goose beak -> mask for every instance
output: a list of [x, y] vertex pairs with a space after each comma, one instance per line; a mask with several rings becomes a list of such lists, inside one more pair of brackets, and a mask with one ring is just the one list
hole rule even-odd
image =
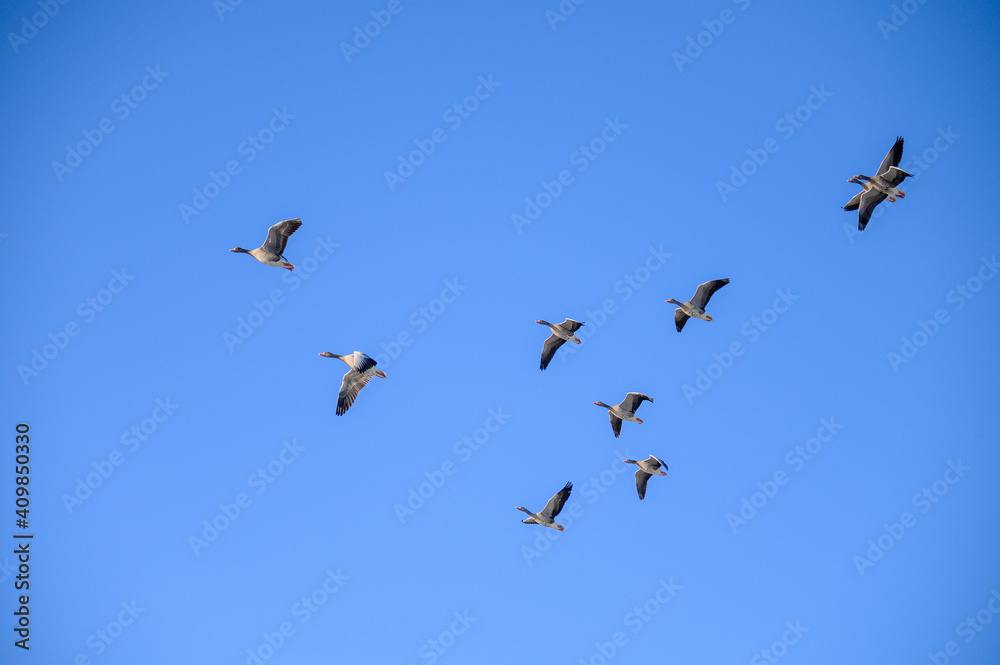
[[710, 316], [706, 315], [706, 320], [710, 322], [715, 320]]
[[560, 525], [558, 525], [557, 524], [556, 529], [560, 531], [564, 531], [564, 527]]
[[636, 421], [639, 424], [643, 424], [643, 422], [642, 420], [637, 418]]

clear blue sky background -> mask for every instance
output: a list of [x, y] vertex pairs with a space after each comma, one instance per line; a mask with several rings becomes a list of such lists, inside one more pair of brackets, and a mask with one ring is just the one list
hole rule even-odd
[[[70, 2], [28, 38], [14, 39], [40, 4], [9, 1], [0, 12], [4, 103], [0, 256], [5, 264], [0, 515], [2, 663], [209, 663], [273, 663], [748, 663], [768, 648], [785, 662], [922, 662], [951, 643], [955, 663], [997, 663], [1000, 523], [997, 389], [1000, 282], [987, 264], [1000, 254], [997, 220], [997, 5], [926, 2], [892, 32], [893, 3], [586, 3], [556, 24], [557, 1], [410, 3], [348, 60], [341, 49], [388, 3], [242, 3], [223, 15], [201, 0], [168, 4]], [[31, 652], [13, 647], [14, 426], [31, 426]], [[884, 204], [863, 234], [855, 234], [857, 215], [840, 209], [859, 188], [845, 179], [874, 171], [898, 134], [905, 137], [906, 201]], [[344, 364], [316, 354], [357, 350], [376, 356], [389, 379], [372, 381], [344, 418], [333, 415]], [[304, 221], [285, 251], [295, 273], [268, 268], [227, 249], [260, 245], [268, 225], [293, 216]], [[537, 362], [547, 331], [535, 319], [586, 321], [584, 341], [540, 373]], [[679, 336], [667, 298], [688, 299], [701, 281], [731, 278], [709, 305], [714, 323], [692, 320]], [[564, 513], [565, 533], [522, 524], [516, 505], [538, 510], [568, 480], [576, 487]], [[595, 399], [617, 404], [629, 390], [653, 396], [617, 441]], [[652, 479], [642, 503], [621, 460], [652, 453], [669, 463], [670, 476]], [[445, 140], [392, 188], [384, 174], [433, 136]], [[564, 169], [567, 184], [530, 225], [513, 222]], [[705, 47], [679, 68], [675, 57], [700, 36]], [[823, 419], [840, 427], [815, 451]], [[423, 506], [400, 512], [427, 479]], [[221, 513], [243, 493], [246, 501], [234, 520]], [[225, 526], [201, 548], [206, 521]], [[743, 499], [760, 507], [738, 524]]]

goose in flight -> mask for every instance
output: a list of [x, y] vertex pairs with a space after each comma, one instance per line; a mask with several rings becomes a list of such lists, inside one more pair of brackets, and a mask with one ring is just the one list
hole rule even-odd
[[904, 141], [902, 137], [897, 137], [896, 141], [882, 162], [875, 176], [871, 177], [858, 174], [847, 181], [862, 185], [863, 190], [854, 196], [842, 209], [849, 211], [859, 210], [859, 231], [863, 231], [868, 223], [875, 207], [887, 198], [892, 202], [896, 202], [896, 197], [904, 198], [906, 194], [897, 187], [907, 178], [913, 175], [897, 167], [902, 157]]
[[537, 320], [536, 323], [542, 324], [548, 326], [552, 333], [545, 341], [543, 347], [540, 366], [541, 370], [545, 370], [554, 356], [557, 350], [567, 341], [580, 344], [581, 340], [574, 334], [584, 323], [567, 318], [562, 323], [556, 324], [549, 323], [543, 320]]
[[229, 251], [249, 254], [261, 263], [267, 265], [292, 270], [296, 267], [284, 259], [283, 254], [289, 238], [302, 224], [299, 218], [281, 221], [270, 227], [265, 241], [259, 248], [248, 250], [237, 246]]
[[655, 456], [651, 455], [645, 460], [634, 460], [630, 459], [622, 460], [626, 463], [635, 464], [639, 467], [635, 473], [635, 477], [636, 487], [640, 500], [643, 500], [646, 492], [647, 482], [652, 475], [661, 475], [666, 476], [667, 465]]
[[344, 374], [337, 401], [336, 415], [343, 415], [351, 407], [360, 391], [374, 375], [383, 378], [387, 378], [384, 372], [376, 368], [376, 361], [360, 351], [356, 351], [352, 354], [343, 356], [325, 352], [318, 355], [329, 358], [338, 358], [347, 364], [350, 368], [348, 372]]
[[572, 490], [572, 483], [567, 482], [565, 486], [550, 499], [543, 510], [539, 513], [533, 513], [523, 507], [516, 507], [530, 516], [521, 521], [525, 524], [539, 524], [543, 526], [556, 529], [560, 531], [564, 531], [564, 527], [556, 523], [554, 519], [561, 511], [569, 496]]
[[619, 438], [623, 419], [640, 424], [644, 422], [634, 415], [642, 401], [647, 400], [653, 403], [653, 399], [646, 395], [634, 392], [628, 392], [626, 397], [620, 404], [613, 406], [608, 405], [600, 401], [593, 402], [594, 404], [602, 407], [608, 409], [611, 424], [615, 437]]
[[709, 281], [699, 285], [694, 296], [689, 301], [682, 303], [670, 298], [666, 302], [679, 306], [675, 311], [675, 324], [677, 332], [681, 332], [688, 319], [692, 317], [708, 321], [713, 321], [712, 317], [705, 312], [705, 307], [714, 293], [731, 282], [727, 278]]

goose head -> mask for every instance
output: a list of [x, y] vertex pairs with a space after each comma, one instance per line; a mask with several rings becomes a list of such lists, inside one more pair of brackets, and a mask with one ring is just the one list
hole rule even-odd
[[604, 403], [600, 401], [595, 401], [593, 404], [597, 405], [603, 408], [609, 409], [613, 408], [611, 406]]
[[671, 299], [667, 299], [665, 302], [677, 305], [679, 306], [683, 304], [679, 302], [672, 298]]
[[245, 253], [249, 253], [249, 250], [240, 247], [236, 247], [229, 250], [232, 252]]

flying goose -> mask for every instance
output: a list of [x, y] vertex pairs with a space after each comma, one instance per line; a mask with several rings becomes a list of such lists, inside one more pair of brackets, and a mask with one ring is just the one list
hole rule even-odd
[[564, 531], [564, 527], [556, 523], [554, 519], [561, 511], [569, 496], [572, 490], [572, 482], [567, 482], [565, 486], [550, 499], [543, 510], [539, 513], [533, 513], [523, 507], [517, 507], [517, 509], [526, 513], [531, 516], [522, 520], [523, 524], [539, 524], [543, 526], [556, 529], [560, 531]]
[[348, 372], [344, 374], [337, 402], [336, 415], [343, 415], [351, 407], [360, 391], [374, 375], [383, 378], [387, 378], [384, 372], [376, 368], [376, 361], [360, 351], [356, 351], [352, 354], [343, 356], [325, 352], [318, 355], [329, 358], [338, 358], [347, 364], [350, 368]]
[[634, 460], [630, 459], [622, 460], [626, 463], [635, 464], [639, 467], [635, 474], [636, 487], [640, 500], [644, 500], [648, 479], [653, 475], [661, 475], [666, 476], [667, 465], [655, 456], [651, 455], [645, 460]]
[[259, 248], [248, 250], [237, 246], [229, 251], [249, 254], [261, 263], [267, 265], [292, 270], [296, 267], [284, 259], [283, 254], [289, 238], [302, 224], [299, 217], [279, 222], [269, 228], [266, 240]]
[[906, 194], [897, 188], [905, 178], [913, 175], [898, 168], [902, 155], [904, 141], [903, 137], [897, 137], [896, 141], [882, 162], [875, 176], [871, 177], [858, 174], [847, 181], [862, 185], [863, 190], [854, 196], [842, 209], [849, 211], [859, 210], [859, 231], [863, 231], [868, 223], [875, 207], [888, 197], [890, 202], [896, 202], [896, 197], [904, 198]]
[[541, 358], [540, 369], [545, 370], [557, 351], [566, 341], [570, 341], [580, 345], [581, 340], [574, 334], [584, 323], [567, 318], [562, 323], [556, 324], [549, 323], [543, 320], [537, 320], [536, 323], [548, 326], [552, 333], [544, 342]]
[[730, 279], [726, 278], [709, 281], [699, 285], [694, 296], [689, 301], [682, 303], [670, 298], [666, 302], [679, 306], [675, 311], [675, 324], [677, 332], [681, 332], [689, 317], [693, 317], [707, 321], [713, 321], [712, 317], [705, 313], [705, 308], [713, 294], [724, 286], [730, 283]]
[[599, 401], [594, 402], [594, 404], [608, 409], [610, 420], [615, 437], [619, 438], [623, 419], [640, 424], [644, 422], [635, 416], [635, 412], [644, 399], [653, 403], [653, 399], [646, 395], [634, 392], [628, 392], [626, 397], [619, 405], [611, 406]]

